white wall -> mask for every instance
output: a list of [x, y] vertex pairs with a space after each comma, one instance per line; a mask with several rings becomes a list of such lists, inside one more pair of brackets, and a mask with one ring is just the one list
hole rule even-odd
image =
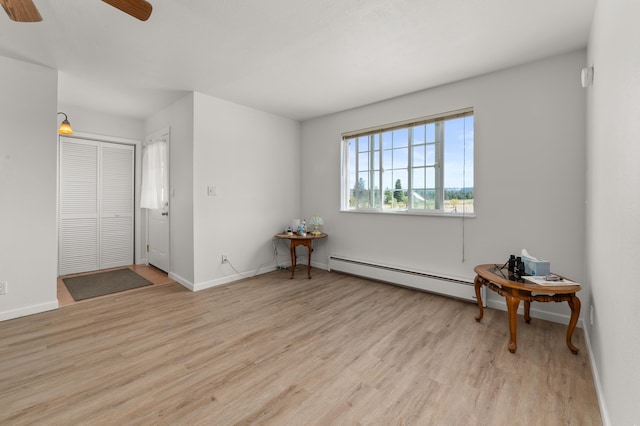
[[57, 268], [56, 195], [57, 161], [56, 139], [57, 70], [0, 57], [0, 128], [2, 132], [0, 143], [0, 198], [2, 205], [0, 209], [0, 281], [8, 281], [8, 294], [0, 296], [0, 320], [8, 319], [57, 308], [56, 287]]
[[[339, 255], [430, 272], [473, 278], [473, 267], [478, 264], [504, 262], [510, 254], [525, 248], [532, 254], [550, 260], [554, 271], [584, 281], [585, 117], [585, 91], [581, 88], [579, 74], [587, 59], [583, 50], [332, 115], [307, 121], [302, 124], [302, 162], [302, 215], [309, 219], [315, 212], [325, 219], [324, 230], [330, 235], [325, 244], [318, 244], [314, 257], [315, 262], [326, 265], [330, 254]], [[475, 111], [475, 205], [477, 217], [464, 221], [464, 262], [463, 257], [463, 221], [457, 218], [347, 213], [340, 213], [340, 133], [472, 106]], [[566, 304], [540, 304], [532, 305], [532, 315], [567, 323], [570, 311]], [[489, 292], [489, 306], [505, 308], [503, 298]], [[580, 297], [588, 299], [588, 285]]]
[[187, 286], [191, 286], [194, 281], [194, 234], [193, 165], [194, 93], [189, 93], [171, 105], [155, 114], [145, 122], [145, 136], [170, 126], [170, 209], [169, 213], [170, 227], [170, 277]]
[[[171, 267], [170, 276], [193, 291], [233, 281], [255, 273], [260, 266], [260, 273], [275, 268], [271, 238], [300, 213], [300, 126], [298, 122], [198, 93], [191, 93], [152, 117], [146, 123], [146, 134], [167, 127], [171, 127], [170, 158], [170, 187]], [[281, 245], [282, 263], [288, 262], [287, 249]], [[207, 186], [215, 186], [217, 196], [207, 196]], [[221, 254], [226, 254], [232, 265], [221, 265]]]
[[[272, 270], [276, 264], [273, 258], [272, 237], [300, 214], [300, 169], [305, 160], [300, 158], [300, 124], [295, 121], [201, 94], [195, 93], [195, 109], [193, 163], [194, 181], [193, 194], [194, 222], [195, 290], [241, 278], [230, 266], [221, 264], [221, 255], [226, 254], [234, 268], [242, 274], [251, 275], [262, 265], [260, 272]], [[287, 263], [289, 259], [287, 247], [280, 245], [281, 263]], [[217, 196], [207, 196], [207, 186], [216, 186]]]
[[640, 51], [637, 44], [640, 39], [640, 3], [622, 0], [598, 1], [595, 13], [589, 46], [589, 64], [594, 66], [594, 84], [588, 91], [588, 116], [587, 253], [587, 274], [592, 287], [592, 302], [594, 309], [594, 324], [588, 328], [595, 364], [600, 380], [598, 384], [607, 425], [640, 425], [640, 364], [637, 359], [640, 352], [640, 316], [637, 304], [640, 299], [640, 279], [636, 266], [640, 257], [640, 199], [637, 195], [640, 187]]

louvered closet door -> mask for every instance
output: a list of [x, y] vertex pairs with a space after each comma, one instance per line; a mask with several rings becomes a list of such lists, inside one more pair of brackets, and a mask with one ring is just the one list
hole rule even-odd
[[98, 252], [98, 143], [89, 141], [82, 143], [70, 141], [65, 138], [61, 138], [60, 151], [60, 204], [59, 245], [59, 274], [64, 275], [72, 273], [90, 271], [99, 269]]
[[133, 216], [134, 180], [134, 150], [133, 146], [61, 137], [60, 146], [60, 202], [59, 245], [59, 274], [64, 275], [133, 264]]
[[102, 143], [101, 189], [100, 234], [101, 239], [100, 252], [100, 269], [129, 265], [133, 263], [133, 243], [134, 179], [133, 147], [128, 145], [121, 145]]

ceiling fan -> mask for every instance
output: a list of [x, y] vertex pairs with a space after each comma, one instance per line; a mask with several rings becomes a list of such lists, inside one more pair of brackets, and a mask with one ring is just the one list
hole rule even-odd
[[[0, 3], [11, 20], [18, 22], [38, 22], [43, 20], [33, 0], [0, 0]], [[152, 13], [152, 5], [148, 2], [144, 0], [101, 0], [106, 3], [128, 14], [133, 17], [142, 21], [146, 21]]]

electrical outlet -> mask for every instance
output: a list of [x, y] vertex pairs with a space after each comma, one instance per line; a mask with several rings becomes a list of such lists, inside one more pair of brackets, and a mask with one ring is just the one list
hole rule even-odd
[[0, 295], [4, 295], [7, 294], [8, 281], [0, 281]]
[[228, 260], [227, 255], [223, 254], [222, 255], [221, 263], [228, 263]]

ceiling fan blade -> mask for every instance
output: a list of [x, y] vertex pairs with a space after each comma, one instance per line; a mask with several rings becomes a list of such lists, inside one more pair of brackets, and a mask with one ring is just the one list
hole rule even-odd
[[37, 8], [32, 0], [0, 0], [0, 3], [11, 20], [18, 22], [39, 22], [43, 20]]
[[152, 5], [148, 2], [144, 0], [102, 0], [106, 3], [128, 14], [133, 17], [142, 21], [146, 21], [150, 17], [152, 10]]

